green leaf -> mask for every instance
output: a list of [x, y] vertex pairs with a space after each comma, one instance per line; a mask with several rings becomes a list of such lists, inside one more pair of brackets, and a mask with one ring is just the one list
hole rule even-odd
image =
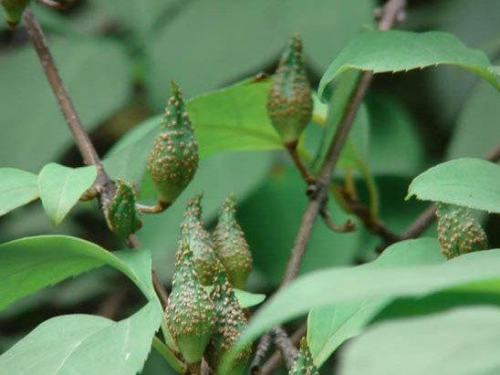
[[227, 150], [259, 150], [284, 148], [280, 138], [272, 126], [267, 114], [267, 100], [271, 82], [268, 80], [256, 83], [245, 81], [239, 84], [195, 98], [188, 103], [188, 109], [199, 144], [201, 158], [206, 157], [215, 152]]
[[319, 95], [324, 98], [324, 92], [327, 86], [343, 74], [353, 69], [363, 71], [372, 71], [376, 73], [405, 71], [443, 64], [457, 66], [473, 72], [491, 83], [495, 88], [500, 89], [500, 81], [490, 62], [483, 52], [468, 48], [453, 35], [441, 32], [433, 32], [419, 33], [393, 30], [391, 31], [374, 31], [362, 33], [349, 43], [331, 64], [322, 78], [319, 87]]
[[136, 126], [119, 140], [108, 153], [103, 163], [105, 169], [113, 179], [121, 178], [132, 183], [140, 183], [146, 171], [147, 158], [153, 147], [154, 140], [160, 129], [161, 120], [163, 116], [160, 115], [149, 118]]
[[[369, 299], [402, 297], [409, 296], [424, 296], [438, 291], [486, 280], [495, 282], [490, 289], [500, 294], [500, 249], [467, 254], [445, 263], [436, 264], [365, 268], [361, 267], [320, 271], [301, 277], [285, 289], [279, 292], [265, 304], [253, 318], [241, 338], [238, 348], [256, 338], [260, 334], [279, 324], [301, 315], [312, 308], [329, 304]], [[335, 285], [335, 288], [325, 288], [325, 285]]]
[[[266, 107], [270, 84], [269, 80], [255, 83], [246, 80], [238, 84], [194, 98], [187, 103], [188, 110], [199, 145], [200, 158], [204, 159], [217, 152], [236, 150], [256, 150], [279, 149], [283, 148], [281, 141], [269, 120]], [[121, 177], [128, 181], [139, 182], [143, 177], [149, 152], [151, 151], [154, 139], [159, 130], [161, 116], [154, 116], [138, 125], [120, 140], [107, 155], [105, 163], [106, 170], [115, 178]]]
[[500, 116], [500, 96], [499, 92], [489, 85], [484, 82], [480, 82], [472, 91], [465, 102], [459, 115], [457, 124], [452, 134], [452, 137], [447, 154], [447, 159], [455, 159], [461, 157], [484, 157], [487, 151], [491, 149], [497, 145], [500, 138], [500, 128], [497, 123]]
[[[234, 289], [236, 297], [241, 308], [246, 308], [258, 305], [264, 301], [266, 297], [264, 294], [256, 294], [247, 292], [243, 290], [238, 289]], [[204, 288], [210, 293], [213, 289], [214, 286], [210, 285]]]
[[105, 265], [114, 267], [130, 278], [150, 301], [157, 301], [151, 280], [151, 261], [149, 252], [145, 250], [126, 251], [111, 253], [93, 243], [73, 237], [53, 235], [55, 236], [39, 236], [20, 239], [0, 245], [0, 294], [0, 311], [13, 302], [45, 287], [53, 285], [68, 278]]
[[119, 322], [115, 322], [101, 317], [88, 315], [70, 315], [53, 318], [43, 323], [13, 347], [0, 357], [0, 367], [5, 374], [19, 374], [28, 373], [35, 370], [38, 375], [74, 374], [78, 373], [91, 375], [112, 374], [134, 375], [141, 370], [150, 351], [154, 335], [159, 326], [163, 316], [162, 309], [155, 303], [151, 302], [129, 318]]
[[[386, 298], [378, 299], [369, 298], [361, 301], [338, 303], [328, 306], [313, 308], [308, 317], [308, 343], [316, 365], [321, 366], [340, 345], [347, 340], [359, 334], [391, 300]], [[441, 263], [446, 260], [440, 253], [440, 244], [434, 239], [423, 239], [415, 241], [398, 243], [390, 247], [375, 261], [358, 268], [365, 268], [394, 267]]]
[[[31, 46], [26, 46], [6, 55], [0, 62], [0, 95], [3, 99], [0, 103], [1, 122], [0, 131], [0, 159], [4, 166], [21, 168], [31, 172], [37, 172], [47, 163], [53, 161], [73, 143], [72, 136], [55, 100], [36, 54]], [[128, 101], [131, 85], [130, 62], [123, 48], [115, 41], [95, 38], [88, 39], [74, 36], [61, 38], [51, 38], [50, 44], [63, 79], [87, 131], [91, 131], [121, 108]]]
[[500, 167], [490, 162], [484, 160], [467, 158], [453, 160], [440, 164], [428, 170], [415, 178], [409, 187], [408, 198], [415, 196], [419, 199], [454, 204], [475, 209], [498, 213], [500, 212], [500, 188], [497, 182], [500, 181]]
[[260, 304], [264, 301], [266, 297], [265, 294], [256, 294], [247, 292], [243, 290], [235, 289], [235, 295], [239, 303], [241, 308], [246, 308], [255, 306]]
[[0, 217], [12, 210], [28, 203], [38, 198], [39, 194], [37, 180], [37, 176], [33, 174], [20, 170], [11, 168], [0, 168]]
[[368, 372], [372, 375], [400, 374], [413, 375], [419, 374], [460, 375], [492, 375], [500, 372], [500, 360], [497, 354], [500, 349], [500, 312], [499, 308], [483, 307], [457, 309], [452, 311], [427, 317], [383, 323], [374, 327], [351, 344], [343, 355], [340, 372], [344, 375], [360, 375]]
[[[172, 12], [174, 16], [163, 22], [154, 38], [150, 38], [148, 48], [151, 71], [149, 73], [147, 82], [156, 110], [161, 109], [167, 96], [165, 83], [172, 79], [178, 80], [188, 97], [221, 87], [268, 65], [273, 59], [277, 59], [289, 37], [297, 32], [302, 35], [308, 64], [318, 72], [324, 71], [331, 60], [350, 39], [356, 35], [361, 27], [373, 24], [374, 0], [358, 0], [354, 2], [342, 0], [314, 0], [313, 4], [299, 0], [291, 0], [283, 2], [270, 2], [266, 0], [254, 0], [250, 1], [238, 0], [214, 0], [210, 2], [196, 1], [183, 4]], [[325, 39], [325, 30], [336, 37]]]
[[78, 168], [70, 168], [55, 163], [50, 163], [43, 167], [38, 177], [38, 181], [40, 196], [44, 209], [51, 220], [54, 226], [59, 225], [78, 201], [84, 192], [92, 186], [97, 176], [97, 169], [93, 166]]

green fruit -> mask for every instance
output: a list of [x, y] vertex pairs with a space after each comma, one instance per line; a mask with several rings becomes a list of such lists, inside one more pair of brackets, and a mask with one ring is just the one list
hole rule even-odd
[[273, 78], [273, 82], [268, 99], [268, 114], [272, 123], [282, 138], [283, 143], [290, 145], [295, 145], [305, 127], [309, 122], [311, 118], [313, 110], [313, 104], [311, 87], [308, 81], [305, 66], [304, 57], [302, 53], [302, 43], [299, 35], [294, 35], [290, 40], [280, 60], [278, 68]]
[[438, 218], [438, 224], [437, 228], [438, 234], [438, 239], [441, 245], [443, 254], [449, 259], [459, 256], [459, 255], [486, 249], [488, 246], [488, 240], [484, 231], [478, 222], [472, 215], [472, 211], [468, 208], [458, 206], [449, 204], [438, 204], [438, 208], [436, 213]]
[[188, 244], [193, 253], [193, 257], [194, 267], [199, 279], [200, 283], [204, 285], [212, 285], [216, 270], [216, 265], [218, 261], [214, 248], [212, 239], [208, 231], [204, 228], [201, 216], [202, 212], [200, 203], [203, 195], [200, 194], [189, 200], [183, 223], [181, 224], [182, 232], [182, 237]]
[[0, 2], [4, 9], [4, 16], [6, 21], [11, 28], [16, 27], [20, 22], [23, 15], [25, 8], [30, 4], [31, 0], [0, 0]]
[[233, 287], [240, 289], [244, 289], [247, 280], [252, 268], [252, 255], [245, 237], [244, 233], [235, 218], [236, 210], [236, 199], [234, 194], [230, 194], [224, 201], [218, 223], [213, 235], [216, 253], [226, 270]]
[[115, 234], [126, 237], [140, 229], [142, 226], [142, 220], [140, 212], [136, 209], [136, 193], [133, 186], [118, 178], [116, 185], [117, 190], [113, 199], [107, 208], [106, 213], [107, 222], [110, 229]]
[[207, 351], [206, 359], [216, 374], [223, 375], [239, 375], [243, 374], [247, 363], [251, 353], [250, 345], [239, 353], [230, 368], [226, 372], [221, 372], [222, 369], [220, 365], [223, 363], [225, 355], [231, 350], [239, 338], [242, 330], [247, 323], [247, 320], [236, 298], [233, 288], [228, 279], [224, 268], [220, 265], [217, 272], [213, 289], [211, 293], [211, 299], [215, 304], [217, 321], [215, 331], [210, 341]]
[[186, 108], [183, 95], [178, 86], [172, 81], [171, 91], [172, 95], [168, 102], [163, 120], [161, 124], [161, 131], [155, 140], [153, 149], [149, 155], [147, 167], [155, 185], [159, 195], [159, 201], [166, 205], [173, 203], [178, 196], [183, 192], [195, 175], [198, 165], [198, 146]]
[[313, 358], [308, 347], [307, 342], [305, 336], [301, 341], [300, 349], [297, 357], [292, 367], [289, 372], [289, 375], [319, 375], [319, 372], [314, 363]]
[[215, 326], [215, 306], [211, 299], [209, 294], [199, 282], [194, 268], [192, 252], [185, 241], [181, 241], [179, 249], [176, 256], [176, 269], [173, 278], [172, 287], [172, 291], [169, 297], [166, 312], [166, 320], [168, 328], [178, 347], [180, 352], [188, 364], [200, 363]]

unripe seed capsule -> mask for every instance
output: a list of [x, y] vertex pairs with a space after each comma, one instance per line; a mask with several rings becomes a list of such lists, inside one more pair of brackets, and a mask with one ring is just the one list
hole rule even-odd
[[437, 228], [438, 234], [438, 239], [441, 245], [443, 254], [449, 259], [456, 257], [460, 255], [475, 251], [483, 250], [488, 247], [488, 240], [486, 234], [481, 226], [473, 216], [470, 209], [450, 204], [439, 203], [436, 213], [438, 218], [438, 224]]
[[107, 208], [105, 216], [109, 227], [112, 232], [120, 236], [126, 237], [140, 229], [142, 226], [142, 218], [140, 213], [136, 207], [136, 193], [132, 185], [123, 180], [119, 179], [116, 182], [116, 186], [117, 190], [113, 199]]
[[253, 259], [243, 231], [236, 220], [236, 199], [234, 194], [230, 194], [224, 201], [218, 223], [213, 234], [216, 254], [224, 266], [228, 274], [229, 279], [233, 286], [238, 289], [244, 289], [247, 280], [252, 268]]
[[176, 269], [173, 277], [172, 288], [172, 292], [169, 297], [165, 317], [170, 332], [175, 340], [180, 352], [188, 364], [195, 364], [200, 362], [214, 330], [215, 326], [215, 307], [208, 292], [204, 288], [199, 281], [193, 263], [193, 255], [188, 245], [185, 241], [181, 241], [176, 257]]
[[211, 293], [211, 298], [215, 305], [217, 321], [215, 331], [208, 346], [206, 358], [211, 367], [215, 370], [215, 373], [223, 375], [242, 375], [251, 354], [251, 347], [249, 346], [240, 352], [237, 356], [230, 369], [221, 374], [221, 366], [227, 353], [231, 350], [239, 338], [242, 331], [247, 322], [247, 320], [237, 300], [232, 286], [228, 279], [224, 268], [220, 265], [217, 272], [213, 289]]
[[289, 375], [319, 375], [319, 372], [314, 363], [313, 358], [311, 354], [305, 337], [302, 338], [299, 352], [297, 358], [289, 372]]
[[280, 135], [284, 144], [288, 146], [295, 146], [302, 132], [311, 119], [313, 108], [312, 92], [307, 77], [300, 36], [296, 34], [290, 40], [280, 60], [278, 68], [273, 78], [273, 82], [268, 99], [268, 114], [273, 125]]
[[181, 238], [187, 242], [193, 254], [193, 258], [194, 268], [202, 285], [212, 285], [216, 270], [216, 265], [219, 261], [215, 252], [213, 242], [211, 236], [208, 231], [204, 228], [201, 216], [202, 212], [201, 207], [201, 200], [203, 195], [200, 194], [189, 200], [187, 209], [184, 215], [185, 219], [181, 225], [182, 234]]
[[149, 155], [147, 167], [158, 192], [160, 202], [166, 205], [172, 204], [188, 185], [194, 176], [197, 170], [199, 158], [197, 141], [188, 115], [186, 111], [186, 107], [183, 95], [176, 83], [172, 82], [172, 97], [169, 99], [163, 120], [161, 124], [161, 133], [156, 137], [153, 148]]

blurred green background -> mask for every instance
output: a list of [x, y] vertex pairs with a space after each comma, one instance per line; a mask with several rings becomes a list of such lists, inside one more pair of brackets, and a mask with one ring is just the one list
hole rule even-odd
[[[102, 156], [126, 132], [151, 116], [161, 113], [169, 92], [169, 80], [175, 77], [189, 98], [223, 87], [260, 72], [272, 73], [285, 42], [292, 33], [299, 32], [303, 36], [310, 80], [316, 85], [328, 65], [351, 38], [364, 29], [374, 27], [373, 14], [378, 2], [373, 0], [79, 0], [66, 11], [55, 11], [36, 6], [35, 10], [47, 34], [62, 76], [87, 129]], [[425, 204], [404, 200], [409, 181], [420, 172], [439, 161], [464, 156], [482, 156], [500, 140], [498, 94], [486, 83], [481, 83], [470, 73], [447, 67], [394, 75], [377, 75], [366, 101], [368, 124], [366, 142], [367, 159], [381, 196], [381, 216], [394, 230], [401, 231], [425, 208]], [[307, 200], [303, 184], [284, 152], [272, 151], [246, 152], [222, 152], [203, 160], [194, 182], [168, 212], [145, 220], [144, 229], [138, 233], [143, 245], [153, 251], [155, 267], [167, 284], [172, 272], [179, 226], [187, 197], [204, 190], [204, 217], [208, 226], [212, 225], [223, 197], [234, 190], [239, 198], [239, 219], [247, 235], [256, 262], [249, 289], [268, 293], [280, 281]], [[15, 167], [37, 173], [44, 164], [54, 161], [71, 166], [80, 166], [81, 160], [33, 51], [24, 27], [12, 33], [2, 22], [0, 29], [0, 167]], [[141, 299], [115, 273], [104, 271], [69, 281], [24, 300], [0, 315], [0, 352], [44, 319], [64, 313], [109, 313], [103, 310], [102, 301], [124, 288], [122, 307], [116, 317], [125, 316]], [[453, 33], [468, 45], [485, 51], [492, 61], [500, 59], [500, 2], [496, 0], [423, 0], [409, 2], [407, 18], [400, 28], [418, 31], [441, 30]], [[94, 203], [82, 205], [58, 228], [52, 228], [39, 203], [34, 203], [0, 218], [0, 241], [38, 234], [61, 233], [80, 236], [112, 249], [124, 248], [123, 244], [108, 233], [102, 216]], [[349, 265], [370, 257], [380, 240], [362, 229], [350, 234], [334, 234], [318, 221], [301, 272], [325, 267]], [[143, 374], [166, 373], [165, 365], [152, 356]], [[493, 244], [500, 243], [493, 230], [498, 223], [491, 219], [487, 224]], [[348, 216], [334, 207], [334, 217], [339, 222]], [[307, 133], [308, 142], [314, 143], [314, 129]], [[149, 189], [147, 179], [142, 190]]]

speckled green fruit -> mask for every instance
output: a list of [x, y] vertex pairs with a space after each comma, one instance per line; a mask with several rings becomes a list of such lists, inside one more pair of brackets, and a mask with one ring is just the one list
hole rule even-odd
[[280, 60], [278, 68], [273, 78], [273, 82], [268, 99], [268, 114], [272, 123], [282, 138], [283, 143], [290, 145], [295, 144], [298, 140], [305, 127], [309, 122], [312, 116], [313, 108], [312, 92], [306, 73], [304, 58], [302, 51], [302, 43], [299, 35], [294, 35], [290, 40]]
[[213, 234], [215, 249], [218, 257], [224, 266], [228, 274], [230, 281], [235, 288], [240, 289], [244, 289], [247, 280], [252, 268], [252, 256], [243, 231], [236, 220], [236, 199], [234, 194], [230, 194], [224, 201], [218, 223]]
[[217, 374], [222, 375], [239, 375], [244, 374], [245, 367], [251, 354], [251, 347], [249, 346], [239, 353], [235, 360], [229, 369], [223, 372], [221, 366], [227, 353], [231, 350], [239, 338], [241, 333], [247, 322], [247, 320], [237, 300], [232, 286], [228, 279], [224, 268], [220, 265], [217, 272], [213, 289], [211, 293], [211, 298], [215, 305], [217, 318], [215, 331], [208, 346], [206, 356], [207, 361]]
[[438, 239], [441, 245], [443, 254], [449, 259], [456, 257], [463, 254], [486, 249], [488, 246], [488, 240], [486, 234], [478, 222], [473, 216], [471, 210], [467, 208], [449, 204], [438, 204], [437, 214], [438, 220], [438, 224], [437, 228], [438, 234]]
[[311, 354], [305, 337], [301, 339], [300, 349], [298, 355], [292, 367], [289, 372], [289, 375], [319, 375], [319, 372], [314, 363], [313, 358]]
[[172, 291], [169, 297], [166, 312], [165, 311], [167, 325], [182, 355], [188, 364], [200, 363], [215, 326], [215, 307], [210, 297], [198, 280], [193, 262], [193, 255], [186, 241], [181, 241], [176, 257], [176, 269], [173, 278], [172, 287]]
[[199, 194], [188, 201], [187, 209], [184, 215], [185, 219], [181, 225], [182, 239], [188, 243], [189, 247], [193, 253], [193, 259], [194, 267], [199, 279], [200, 283], [204, 285], [212, 285], [216, 270], [216, 265], [219, 261], [215, 252], [213, 242], [210, 233], [204, 227], [203, 222], [201, 217], [202, 213], [201, 204], [202, 194]]
[[12, 28], [16, 27], [20, 22], [23, 15], [25, 8], [30, 4], [31, 0], [0, 0], [0, 3], [4, 9], [4, 13], [5, 19], [8, 24]]
[[164, 117], [161, 124], [161, 133], [156, 137], [153, 148], [149, 155], [147, 167], [155, 185], [158, 193], [160, 202], [167, 204], [173, 203], [177, 197], [181, 194], [191, 181], [195, 175], [199, 162], [197, 141], [187, 112], [183, 95], [178, 86], [172, 81], [172, 95], [168, 101]]
[[115, 234], [126, 237], [134, 233], [142, 227], [142, 220], [140, 212], [136, 209], [136, 193], [132, 185], [120, 179], [116, 180], [116, 187], [117, 189], [114, 198], [107, 208], [106, 213], [107, 222], [110, 229]]

